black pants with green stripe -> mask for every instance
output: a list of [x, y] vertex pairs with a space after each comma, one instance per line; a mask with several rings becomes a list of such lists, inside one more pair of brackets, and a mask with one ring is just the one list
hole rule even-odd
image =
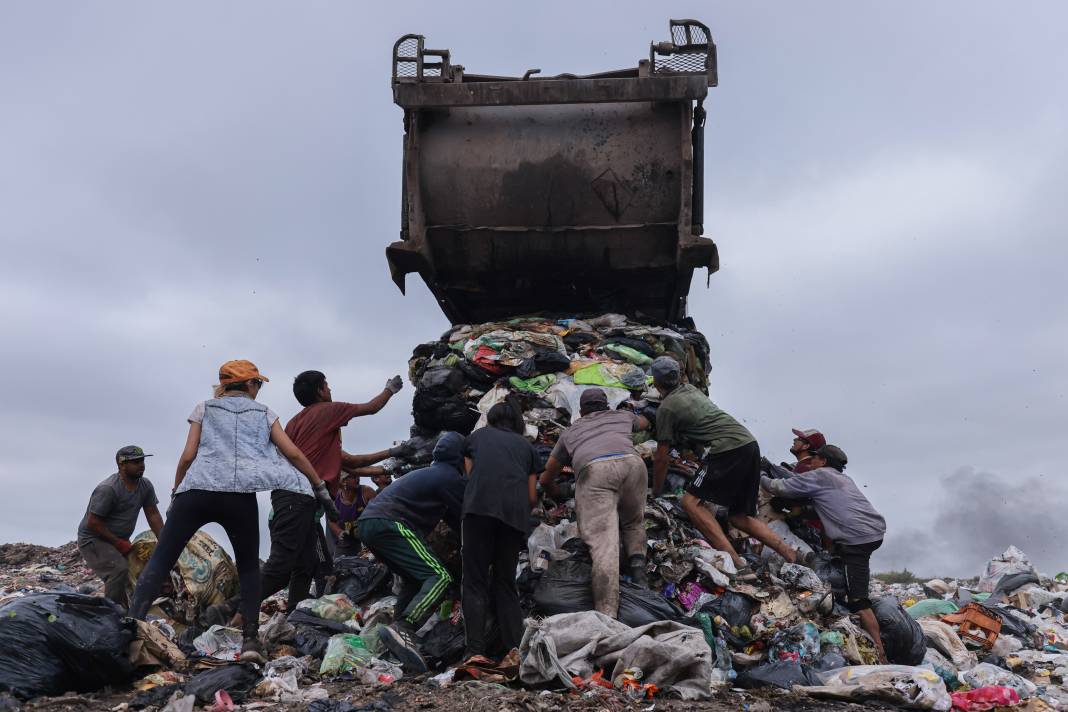
[[398, 521], [379, 518], [361, 518], [357, 525], [360, 538], [364, 545], [395, 574], [401, 577], [404, 587], [398, 599], [397, 608], [404, 620], [414, 627], [419, 628], [435, 610], [452, 581], [452, 577], [421, 536]]

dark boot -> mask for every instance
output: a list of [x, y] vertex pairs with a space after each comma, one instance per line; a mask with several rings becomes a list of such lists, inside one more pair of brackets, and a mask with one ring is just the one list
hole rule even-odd
[[639, 555], [634, 555], [629, 558], [628, 564], [630, 577], [634, 583], [646, 589], [649, 584], [646, 568], [647, 564], [645, 556]]
[[251, 662], [262, 666], [266, 664], [266, 658], [263, 647], [258, 638], [258, 623], [246, 624], [243, 627], [243, 643], [241, 653], [239, 659], [242, 662]]

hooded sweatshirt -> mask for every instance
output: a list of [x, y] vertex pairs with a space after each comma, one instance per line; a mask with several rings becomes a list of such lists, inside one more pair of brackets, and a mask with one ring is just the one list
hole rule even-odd
[[886, 530], [885, 520], [874, 508], [850, 477], [830, 467], [822, 467], [788, 479], [772, 479], [764, 476], [761, 481], [763, 488], [775, 495], [794, 498], [803, 497], [810, 498], [827, 534], [834, 542], [849, 545], [857, 545], [871, 543], [882, 540]]
[[461, 473], [463, 457], [462, 452], [464, 437], [454, 432], [447, 432], [439, 438], [432, 453], [433, 461], [430, 466], [412, 471], [386, 486], [365, 508], [359, 519], [385, 519], [397, 521], [426, 537], [443, 518], [454, 531], [459, 531], [464, 494], [467, 480]]

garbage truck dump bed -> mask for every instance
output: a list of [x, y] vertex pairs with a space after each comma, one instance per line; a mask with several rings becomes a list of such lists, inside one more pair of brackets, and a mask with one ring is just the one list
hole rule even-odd
[[393, 49], [393, 90], [395, 102], [404, 109], [404, 159], [401, 239], [386, 248], [393, 279], [403, 291], [406, 273], [419, 273], [453, 323], [472, 323], [538, 312], [612, 311], [667, 321], [684, 318], [691, 276], [695, 268], [718, 268], [716, 245], [702, 235], [703, 100], [716, 81], [715, 48], [707, 28], [691, 20], [671, 22], [672, 42], [655, 43], [636, 68], [580, 77], [569, 74], [544, 79], [531, 70], [522, 78], [469, 75], [451, 62], [448, 50], [426, 50], [421, 35], [402, 36]]

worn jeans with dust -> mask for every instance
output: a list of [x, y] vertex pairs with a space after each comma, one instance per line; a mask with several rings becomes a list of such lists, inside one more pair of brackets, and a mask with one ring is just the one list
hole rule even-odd
[[644, 510], [648, 477], [646, 465], [636, 454], [618, 458], [591, 462], [579, 473], [576, 492], [576, 511], [580, 535], [589, 547], [592, 561], [592, 584], [595, 609], [616, 619], [618, 612], [620, 589], [619, 579], [620, 545], [620, 531], [626, 558], [637, 555], [646, 556], [646, 534], [644, 526]]

